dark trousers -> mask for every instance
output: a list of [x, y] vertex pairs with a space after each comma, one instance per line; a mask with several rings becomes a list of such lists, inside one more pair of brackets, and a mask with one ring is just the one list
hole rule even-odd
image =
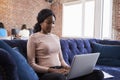
[[[69, 79], [72, 80], [103, 80], [104, 76], [102, 72], [103, 71], [98, 70], [94, 70], [93, 72], [87, 75], [80, 77], [75, 78], [73, 79]], [[61, 74], [57, 73], [51, 73], [39, 74], [38, 72], [38, 76], [40, 77], [40, 80], [67, 80], [65, 76]]]

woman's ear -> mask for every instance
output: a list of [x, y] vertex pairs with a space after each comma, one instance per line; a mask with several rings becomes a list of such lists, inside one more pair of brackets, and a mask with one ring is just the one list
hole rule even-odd
[[41, 26], [42, 26], [43, 23], [38, 24]]
[[40, 25], [42, 31], [43, 25], [42, 27], [43, 23], [38, 24]]

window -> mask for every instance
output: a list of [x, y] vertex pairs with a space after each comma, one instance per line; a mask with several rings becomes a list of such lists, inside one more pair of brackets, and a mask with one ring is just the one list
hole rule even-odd
[[111, 32], [112, 26], [112, 0], [104, 0], [103, 5], [104, 6], [103, 11], [103, 23], [102, 34], [102, 38], [107, 39], [105, 38], [110, 39], [111, 38], [111, 34], [109, 34], [113, 32]]
[[111, 12], [112, 14], [112, 9], [111, 4], [112, 6], [112, 0], [79, 0], [81, 1], [77, 1], [63, 4], [63, 21], [62, 36], [65, 37], [85, 37], [89, 38], [87, 37], [94, 38], [92, 37], [97, 38], [111, 38], [111, 34], [110, 36], [111, 30], [111, 25], [112, 27], [111, 23], [112, 19]]
[[82, 36], [89, 37], [94, 37], [94, 12], [95, 2], [93, 1], [87, 1], [89, 2], [85, 2], [85, 13], [84, 20], [85, 18], [84, 22], [85, 20], [84, 27], [84, 35]]
[[67, 37], [65, 36], [70, 37], [78, 37], [82, 35], [82, 31], [79, 30], [82, 30], [82, 17], [81, 19], [82, 15], [82, 4], [74, 4], [72, 5], [66, 5], [63, 9], [63, 13], [64, 11], [63, 16], [63, 26], [62, 30], [63, 28], [62, 32], [63, 30], [62, 36], [64, 36]]

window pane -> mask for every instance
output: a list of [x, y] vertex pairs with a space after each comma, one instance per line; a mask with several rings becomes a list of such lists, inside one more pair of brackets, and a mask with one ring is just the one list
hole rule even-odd
[[112, 7], [111, 8], [112, 4], [111, 6], [111, 0], [104, 0], [104, 6], [103, 10], [104, 8], [103, 13], [103, 26], [102, 30], [103, 28], [102, 37], [105, 38], [110, 38], [111, 34], [110, 36], [111, 32], [111, 22], [112, 24], [111, 20], [112, 16], [111, 15], [112, 11], [111, 13]]
[[94, 37], [94, 11], [95, 7], [94, 9], [95, 5], [94, 1], [87, 1], [85, 4], [85, 22], [84, 26], [85, 24], [84, 31], [84, 36], [87, 37]]
[[82, 34], [81, 30], [82, 22], [82, 4], [78, 3], [80, 4], [65, 5], [64, 4], [63, 11], [63, 21], [62, 36], [65, 37], [80, 37]]

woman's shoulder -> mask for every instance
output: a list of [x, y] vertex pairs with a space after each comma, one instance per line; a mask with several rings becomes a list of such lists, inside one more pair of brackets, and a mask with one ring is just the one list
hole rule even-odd
[[35, 38], [33, 39], [38, 38], [38, 35], [40, 38], [40, 34], [38, 33], [34, 33], [32, 34], [31, 34], [30, 38]]
[[39, 32], [35, 33], [33, 33], [30, 37], [35, 39], [36, 38], [43, 38], [47, 36], [43, 34], [42, 34]]
[[51, 34], [52, 36], [59, 39], [59, 37], [55, 34]]
[[[39, 38], [43, 39], [41, 38], [46, 38], [47, 35], [44, 35], [38, 32], [33, 34], [29, 37], [33, 39]], [[58, 39], [60, 38], [55, 34], [52, 34], [52, 33], [48, 36], [51, 36]]]
[[35, 43], [41, 39], [41, 37], [39, 33], [34, 33], [32, 34], [31, 34], [28, 40], [29, 41], [35, 42]]

